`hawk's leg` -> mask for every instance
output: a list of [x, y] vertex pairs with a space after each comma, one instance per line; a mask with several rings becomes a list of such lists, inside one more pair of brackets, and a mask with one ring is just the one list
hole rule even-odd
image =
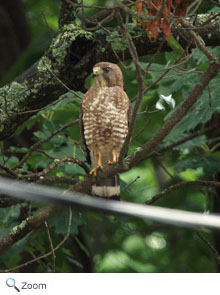
[[118, 155], [118, 151], [115, 149], [113, 149], [112, 152], [113, 159], [111, 162], [110, 159], [107, 163], [107, 165], [110, 165], [117, 162]]
[[103, 169], [102, 160], [102, 156], [100, 152], [98, 154], [98, 163], [96, 167], [91, 170], [89, 174], [92, 175], [97, 176], [97, 172], [99, 169]]

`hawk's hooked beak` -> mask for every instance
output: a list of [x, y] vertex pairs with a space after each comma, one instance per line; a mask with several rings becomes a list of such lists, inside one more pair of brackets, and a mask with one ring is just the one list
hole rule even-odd
[[94, 68], [93, 69], [93, 77], [96, 77], [102, 73], [101, 68], [100, 67], [96, 67]]

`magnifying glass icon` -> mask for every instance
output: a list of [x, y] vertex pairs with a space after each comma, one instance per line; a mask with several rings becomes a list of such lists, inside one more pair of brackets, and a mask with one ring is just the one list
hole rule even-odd
[[13, 287], [19, 292], [21, 291], [16, 287], [15, 282], [16, 281], [12, 278], [8, 278], [6, 281], [6, 285], [9, 287]]

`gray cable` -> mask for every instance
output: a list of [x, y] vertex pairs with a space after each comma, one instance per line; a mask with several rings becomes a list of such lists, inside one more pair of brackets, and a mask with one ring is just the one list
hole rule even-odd
[[220, 229], [220, 217], [212, 214], [206, 214], [183, 211], [183, 210], [170, 209], [127, 202], [121, 202], [93, 197], [83, 194], [75, 192], [64, 192], [58, 189], [30, 183], [23, 183], [25, 182], [11, 180], [0, 177], [0, 193], [26, 200], [41, 203], [48, 203], [57, 206], [67, 206], [78, 207], [107, 212], [113, 214], [123, 215], [157, 221], [177, 226], [192, 227], [204, 227], [216, 229]]

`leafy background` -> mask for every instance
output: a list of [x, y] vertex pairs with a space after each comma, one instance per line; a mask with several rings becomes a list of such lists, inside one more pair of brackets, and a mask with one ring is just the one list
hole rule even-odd
[[[73, 219], [71, 229], [71, 237], [56, 253], [56, 272], [63, 272], [217, 272], [214, 256], [193, 230], [180, 228], [157, 223], [129, 218], [116, 217], [94, 213], [73, 211]], [[220, 74], [204, 92], [199, 100], [185, 117], [172, 131], [164, 141], [164, 147], [196, 132], [201, 132], [201, 135], [174, 148], [169, 150], [158, 158], [145, 160], [128, 172], [121, 174], [122, 199], [138, 203], [144, 203], [163, 188], [183, 180], [212, 180], [216, 173], [220, 171], [220, 152], [217, 144], [220, 138], [209, 136], [203, 132], [215, 114], [219, 113], [220, 109], [219, 102]], [[81, 101], [71, 93], [67, 93], [60, 98], [58, 103], [40, 112], [28, 120], [17, 130], [16, 134], [5, 143], [4, 149], [8, 167], [12, 168], [16, 165], [21, 157], [33, 143], [45, 138], [60, 127], [78, 118], [79, 110]], [[56, 35], [59, 9], [59, 1], [50, 0], [46, 1], [23, 0], [32, 33], [32, 41], [28, 48], [22, 54], [0, 83], [4, 84], [22, 72], [35, 62], [49, 46], [52, 36]], [[198, 51], [190, 59], [187, 65], [187, 70], [195, 68], [201, 73], [184, 73], [177, 75], [176, 71], [170, 71], [167, 76], [149, 91], [144, 98], [140, 112], [147, 111], [156, 111], [155, 106], [160, 94], [167, 95], [171, 94], [175, 100], [177, 108], [198, 80], [201, 74], [208, 66], [207, 58]], [[10, 268], [50, 251], [50, 247], [46, 230], [39, 229], [18, 242], [0, 257], [0, 269]], [[199, 212], [212, 211], [214, 193], [208, 188], [188, 187], [172, 193], [161, 199], [154, 205]], [[39, 147], [50, 156], [56, 158], [71, 156], [84, 160], [84, 156], [80, 144], [79, 126], [75, 126], [67, 129]], [[147, 141], [171, 114], [173, 110], [168, 107], [164, 111], [148, 112], [138, 115], [134, 135], [147, 123], [146, 128], [131, 144], [130, 152]], [[29, 205], [23, 204], [0, 210], [0, 238], [8, 233], [11, 228], [21, 222], [23, 209]], [[67, 232], [68, 220], [68, 211], [63, 210], [49, 221], [50, 230], [54, 246], [60, 242]], [[160, 70], [166, 65], [168, 61], [176, 58], [175, 51], [160, 53], [152, 65], [146, 79], [146, 85], [150, 85], [161, 74]], [[38, 152], [34, 152], [22, 168], [23, 171], [38, 171], [47, 167], [53, 160]], [[49, 175], [78, 177], [80, 180], [84, 175], [84, 171], [75, 164], [62, 163], [52, 170]], [[137, 83], [134, 65], [127, 70], [122, 68], [125, 82], [125, 90], [132, 99], [137, 94]], [[43, 272], [51, 272], [51, 256], [29, 266], [20, 269], [19, 271]], [[146, 67], [152, 56], [148, 55], [140, 58], [142, 65]], [[214, 9], [213, 5], [205, 3], [201, 9], [203, 13]], [[213, 243], [212, 231], [206, 230], [203, 235]], [[215, 55], [220, 53], [220, 46], [210, 49]], [[93, 82], [90, 76], [85, 83], [87, 88]], [[41, 206], [38, 204], [32, 204], [33, 212]], [[128, 187], [126, 186], [139, 176], [135, 183]], [[42, 15], [42, 11], [46, 18], [47, 26]], [[95, 13], [91, 8], [87, 14]], [[84, 1], [90, 5], [94, 1]], [[0, 155], [0, 162], [4, 161]], [[126, 65], [131, 65], [129, 60]]]

